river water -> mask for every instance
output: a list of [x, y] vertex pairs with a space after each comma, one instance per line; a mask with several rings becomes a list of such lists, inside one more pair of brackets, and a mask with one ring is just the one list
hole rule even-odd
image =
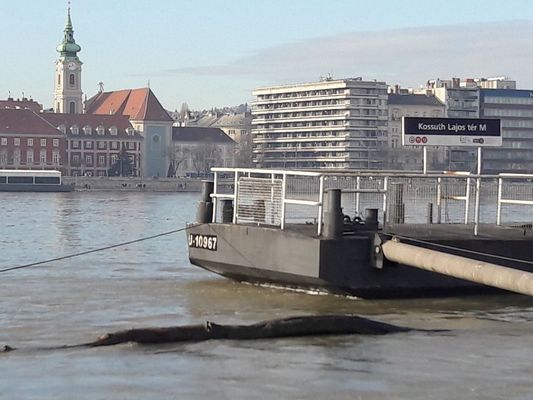
[[[185, 234], [181, 232], [148, 241], [39, 266], [0, 274], [0, 344], [20, 348], [15, 352], [0, 353], [0, 399], [425, 399], [533, 399], [533, 300], [515, 295], [453, 299], [367, 301], [327, 295], [314, 295], [234, 283], [188, 264]], [[28, 194], [0, 193], [0, 269], [52, 258], [177, 229], [193, 221], [198, 194], [170, 193], [78, 192], [74, 193]], [[355, 313], [385, 322], [417, 328], [449, 330], [445, 332], [412, 332], [381, 336], [338, 336], [249, 341], [211, 341], [198, 343], [163, 345], [123, 345], [89, 349], [42, 350], [47, 347], [88, 342], [107, 332], [136, 327], [194, 324], [209, 320], [220, 323], [251, 323], [266, 319], [326, 313]]]

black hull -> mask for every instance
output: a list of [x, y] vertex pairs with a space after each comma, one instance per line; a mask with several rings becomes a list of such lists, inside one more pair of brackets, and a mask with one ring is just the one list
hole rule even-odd
[[[309, 290], [320, 290], [366, 298], [438, 297], [466, 294], [496, 293], [500, 290], [403, 265], [385, 261], [382, 269], [375, 268], [371, 260], [374, 232], [361, 233], [334, 240], [318, 239], [305, 230], [283, 230], [252, 226], [225, 224], [206, 224], [187, 228], [188, 234], [217, 236], [217, 251], [189, 246], [189, 256], [191, 263], [230, 279], [257, 284], [265, 284]], [[502, 250], [514, 258], [531, 257], [529, 249], [533, 243], [532, 238], [484, 239], [460, 235], [449, 238], [433, 240], [438, 243], [484, 251], [491, 248]], [[531, 265], [522, 266], [508, 265], [526, 270], [533, 270]]]
[[74, 189], [74, 185], [57, 185], [35, 184], [0, 184], [0, 192], [72, 192]]

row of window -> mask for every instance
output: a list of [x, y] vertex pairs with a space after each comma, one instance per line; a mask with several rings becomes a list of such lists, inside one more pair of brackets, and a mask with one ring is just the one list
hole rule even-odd
[[[32, 138], [10, 138], [2, 137], [0, 140], [0, 145], [8, 145], [8, 144], [10, 140], [8, 139], [13, 139], [13, 145], [16, 146], [20, 146], [24, 141], [26, 145], [30, 147], [34, 145], [34, 139]], [[39, 141], [41, 147], [46, 147], [49, 139], [40, 139], [40, 143]], [[59, 139], [52, 139], [52, 145], [55, 147], [59, 147]]]
[[341, 116], [339, 117], [349, 116], [350, 114], [349, 112], [342, 110], [320, 110], [316, 111], [296, 112], [279, 113], [266, 114], [263, 118], [266, 119], [275, 119], [296, 118], [308, 117]]
[[[93, 166], [93, 159], [94, 161], [93, 155], [86, 155], [83, 157], [78, 154], [73, 154], [71, 157], [71, 164], [75, 166], [79, 166], [82, 159], [84, 160], [86, 166]], [[98, 155], [96, 159], [98, 166], [107, 166], [107, 159], [108, 159], [106, 155]], [[118, 158], [118, 154], [114, 154], [109, 157], [110, 165], [116, 162]]]
[[[71, 73], [70, 75], [69, 73], [69, 87], [74, 88], [76, 85], [75, 79], [75, 75]], [[61, 76], [59, 73], [57, 77], [58, 78], [57, 81], [58, 86], [62, 85], [61, 84]]]
[[[16, 149], [11, 157], [9, 157], [7, 152], [5, 151], [0, 152], [0, 165], [6, 165], [10, 164], [18, 165], [24, 162], [27, 164], [32, 164], [36, 163], [35, 158], [35, 152], [30, 149], [23, 154], [19, 149]], [[39, 153], [39, 164], [44, 165], [48, 164], [50, 162], [55, 165], [60, 165], [60, 156], [59, 152], [52, 152], [52, 160], [48, 159], [46, 150], [41, 150]]]
[[395, 120], [399, 120], [402, 116], [409, 117], [432, 117], [436, 118], [439, 117], [443, 117], [443, 113], [444, 109], [440, 110], [438, 109], [434, 109], [430, 111], [423, 111], [405, 112], [401, 112], [401, 110], [397, 108], [393, 108], [392, 111], [392, 119]]
[[343, 99], [336, 100], [334, 99], [328, 99], [330, 100], [312, 101], [306, 101], [283, 103], [269, 104], [256, 107], [260, 110], [285, 109], [283, 108], [301, 108], [308, 107], [344, 105], [349, 104], [349, 100]]
[[[333, 95], [337, 95], [345, 93], [345, 89], [327, 89], [323, 90], [318, 90], [304, 91], [283, 93], [277, 94], [259, 95], [257, 100], [266, 100], [284, 98], [295, 98], [299, 97], [320, 96]], [[360, 90], [365, 90], [364, 88]]]
[[487, 108], [483, 110], [484, 116], [507, 117], [533, 117], [533, 110], [513, 109], [499, 109]]
[[[93, 129], [90, 125], [86, 125], [81, 129], [85, 135], [92, 135]], [[100, 125], [95, 128], [96, 134], [101, 136], [105, 134], [106, 128]], [[74, 135], [79, 135], [80, 131], [78, 125], [74, 125], [69, 128], [70, 132]], [[116, 126], [111, 126], [113, 127], [108, 128], [109, 133], [114, 136], [118, 135], [118, 130]], [[132, 136], [135, 134], [135, 130], [129, 126], [126, 130], [127, 136]], [[57, 128], [63, 133], [67, 133], [67, 128], [65, 125], [61, 125]]]
[[484, 103], [503, 104], [510, 104], [533, 105], [533, 97], [501, 97], [489, 96], [485, 96], [484, 99]]
[[[92, 141], [70, 140], [70, 149], [80, 149], [82, 144], [84, 149], [92, 149], [95, 147], [99, 149], [105, 149], [108, 147], [108, 143], [104, 141], [100, 141], [96, 142]], [[116, 149], [122, 148], [120, 142], [116, 141], [110, 141], [109, 144], [109, 148], [113, 150], [118, 150]], [[126, 142], [122, 145], [129, 150], [136, 150], [136, 142]], [[93, 144], [96, 143], [96, 146]]]
[[[230, 129], [228, 133], [230, 134], [228, 135], [235, 135], [237, 130], [233, 129]], [[247, 130], [240, 130], [240, 134], [242, 135], [246, 135], [247, 134]]]

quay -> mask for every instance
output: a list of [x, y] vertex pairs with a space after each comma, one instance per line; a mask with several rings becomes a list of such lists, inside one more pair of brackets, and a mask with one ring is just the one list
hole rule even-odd
[[63, 177], [63, 182], [74, 185], [76, 191], [82, 191], [86, 190], [107, 191], [141, 191], [164, 192], [200, 192], [202, 187], [201, 179], [197, 178], [151, 178], [129, 177], [88, 177], [84, 176], [72, 177]]

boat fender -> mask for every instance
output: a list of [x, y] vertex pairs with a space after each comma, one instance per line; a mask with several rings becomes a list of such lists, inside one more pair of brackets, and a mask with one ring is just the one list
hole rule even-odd
[[364, 223], [364, 222], [361, 217], [357, 216], [355, 216], [352, 221], [355, 224], [363, 225]]

